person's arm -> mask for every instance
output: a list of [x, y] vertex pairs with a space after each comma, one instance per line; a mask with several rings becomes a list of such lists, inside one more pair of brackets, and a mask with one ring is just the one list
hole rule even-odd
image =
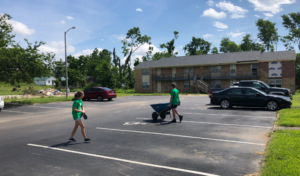
[[84, 107], [82, 106], [81, 108], [83, 113], [85, 113]]
[[173, 97], [172, 95], [170, 98], [170, 102], [169, 103], [171, 104]]
[[76, 112], [84, 112], [84, 110], [79, 110], [75, 108], [77, 107], [73, 107], [73, 111]]

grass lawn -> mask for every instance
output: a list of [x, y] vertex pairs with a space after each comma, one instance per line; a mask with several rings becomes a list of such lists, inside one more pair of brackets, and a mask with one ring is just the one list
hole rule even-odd
[[283, 109], [279, 111], [279, 117], [277, 123], [278, 126], [295, 127], [300, 127], [300, 93], [296, 93], [298, 94], [294, 95], [292, 102], [293, 103], [291, 108], [289, 109]]
[[262, 168], [262, 176], [300, 176], [300, 130], [276, 130], [272, 135], [272, 137], [267, 149], [266, 150], [264, 162], [266, 162]]

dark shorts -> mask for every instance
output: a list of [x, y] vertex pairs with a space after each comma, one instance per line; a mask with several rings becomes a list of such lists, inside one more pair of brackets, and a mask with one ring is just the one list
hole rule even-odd
[[178, 105], [171, 105], [172, 110], [174, 107], [176, 110], [177, 106]]

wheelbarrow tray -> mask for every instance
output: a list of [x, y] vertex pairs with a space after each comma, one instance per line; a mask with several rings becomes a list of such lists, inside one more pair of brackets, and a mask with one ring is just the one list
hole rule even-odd
[[159, 104], [154, 104], [150, 105], [154, 110], [155, 111], [159, 114], [164, 113], [162, 112], [166, 112], [170, 110], [171, 110], [171, 106], [167, 106], [170, 104], [168, 103], [161, 103]]

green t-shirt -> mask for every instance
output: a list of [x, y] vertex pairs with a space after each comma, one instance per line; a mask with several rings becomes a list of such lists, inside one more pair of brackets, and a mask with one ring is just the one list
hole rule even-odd
[[77, 112], [73, 111], [74, 106], [77, 110], [83, 110], [81, 108], [83, 105], [82, 99], [80, 100], [74, 100], [73, 106], [72, 107], [72, 111], [73, 119], [75, 120], [79, 118], [81, 118], [81, 112]]
[[178, 105], [179, 103], [179, 91], [175, 88], [171, 91], [170, 95], [174, 98], [172, 98], [171, 105]]

